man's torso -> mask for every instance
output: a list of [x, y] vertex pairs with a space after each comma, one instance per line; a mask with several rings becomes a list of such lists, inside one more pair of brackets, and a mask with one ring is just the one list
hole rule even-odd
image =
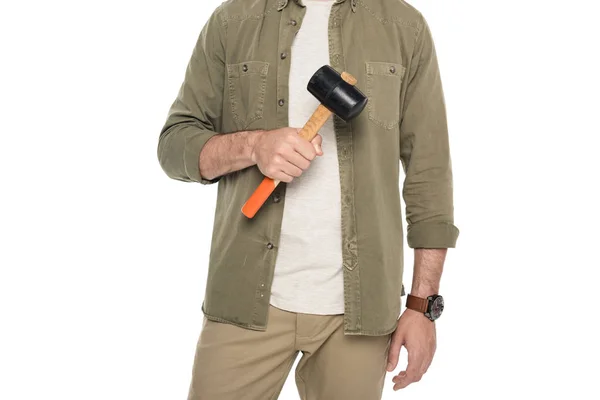
[[[400, 154], [399, 124], [406, 92], [405, 72], [411, 67], [416, 40], [424, 25], [421, 14], [400, 0], [338, 0], [332, 7], [328, 22], [329, 64], [339, 72], [346, 70], [358, 79], [357, 87], [368, 96], [369, 102], [362, 114], [348, 124], [337, 117], [332, 118], [338, 155], [341, 245], [345, 323], [345, 331], [349, 334], [381, 335], [393, 331], [399, 314], [403, 267], [402, 244], [403, 238], [399, 188]], [[288, 185], [281, 184], [253, 219], [248, 219], [238, 210], [264, 177], [255, 167], [224, 175], [219, 184], [206, 294], [202, 309], [209, 318], [257, 330], [265, 329], [277, 255], [285, 238], [281, 236]], [[274, 129], [290, 125], [290, 103], [291, 99], [290, 70], [294, 37], [301, 27], [306, 9], [293, 0], [228, 0], [217, 11], [224, 35], [226, 76], [220, 131], [224, 133], [258, 129]]]

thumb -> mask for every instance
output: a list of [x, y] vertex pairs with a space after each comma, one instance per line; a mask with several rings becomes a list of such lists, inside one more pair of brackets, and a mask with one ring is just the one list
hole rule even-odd
[[391, 340], [390, 347], [388, 353], [388, 361], [386, 369], [388, 372], [392, 372], [397, 366], [399, 359], [400, 352], [401, 346], [402, 341], [397, 338], [397, 335], [393, 335]]
[[322, 146], [322, 136], [319, 134], [317, 134], [311, 141], [311, 142], [314, 146], [316, 151], [319, 156], [323, 155]]

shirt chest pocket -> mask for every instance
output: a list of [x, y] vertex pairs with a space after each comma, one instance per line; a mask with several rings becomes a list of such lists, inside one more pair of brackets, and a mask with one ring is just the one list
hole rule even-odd
[[248, 61], [240, 63], [232, 64], [227, 64], [228, 84], [228, 91], [231, 110], [233, 118], [238, 129], [243, 130], [247, 128], [255, 121], [263, 118], [263, 110], [265, 101], [265, 97], [267, 78], [269, 63], [260, 61]]
[[405, 67], [398, 63], [388, 62], [366, 62], [366, 92], [368, 98], [367, 109], [368, 117], [371, 122], [384, 129], [389, 130], [398, 125], [400, 118], [400, 94], [401, 86], [405, 71]]

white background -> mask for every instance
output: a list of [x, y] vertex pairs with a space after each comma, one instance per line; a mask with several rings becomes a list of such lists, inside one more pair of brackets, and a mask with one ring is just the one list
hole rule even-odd
[[[197, 35], [219, 0], [123, 1], [3, 1], [0, 10], [1, 73], [0, 78], [0, 193], [0, 399], [173, 400], [186, 398], [194, 350], [201, 325], [201, 310], [217, 186], [203, 186], [169, 180], [159, 167], [156, 155], [158, 134], [178, 90]], [[436, 40], [447, 100], [455, 181], [456, 224], [462, 229], [457, 249], [450, 251], [441, 287], [448, 306], [438, 325], [439, 348], [432, 367], [422, 381], [401, 392], [393, 392], [389, 373], [383, 399], [600, 398], [597, 382], [600, 362], [597, 295], [600, 264], [598, 134], [600, 64], [598, 58], [600, 31], [592, 1], [457, 1], [415, 0], [411, 3], [425, 14]], [[280, 399], [298, 399], [291, 373]], [[406, 282], [410, 282], [412, 269], [407, 267]]]

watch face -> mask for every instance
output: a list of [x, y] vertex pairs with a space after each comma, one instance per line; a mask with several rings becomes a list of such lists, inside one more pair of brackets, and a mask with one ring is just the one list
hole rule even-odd
[[438, 319], [441, 315], [443, 311], [444, 307], [444, 301], [442, 296], [433, 296], [430, 305], [430, 309], [429, 313], [430, 315], [430, 319], [434, 320]]

